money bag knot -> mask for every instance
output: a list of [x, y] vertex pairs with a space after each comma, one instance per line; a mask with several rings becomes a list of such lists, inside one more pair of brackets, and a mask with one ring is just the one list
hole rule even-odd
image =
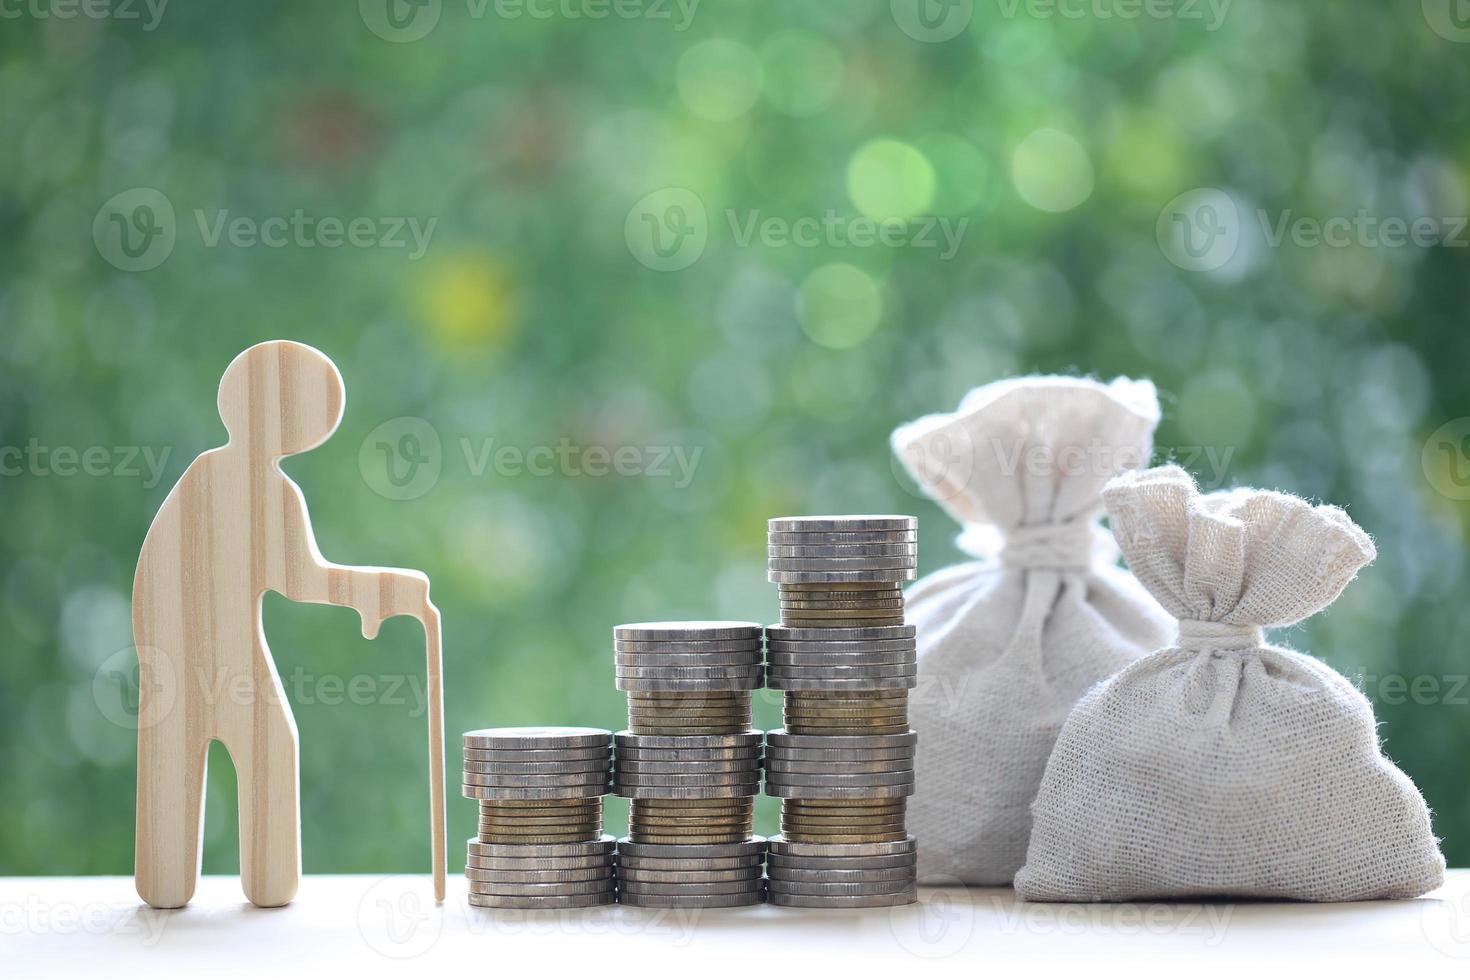
[[1194, 651], [1217, 650], [1239, 650], [1264, 646], [1264, 633], [1258, 625], [1238, 625], [1213, 621], [1190, 619], [1181, 619], [1178, 623], [1178, 637], [1175, 645], [1181, 649]]
[[1090, 568], [1105, 533], [1094, 522], [1083, 521], [1011, 528], [1005, 532], [1000, 558], [1005, 566], [1023, 569], [1069, 570]]

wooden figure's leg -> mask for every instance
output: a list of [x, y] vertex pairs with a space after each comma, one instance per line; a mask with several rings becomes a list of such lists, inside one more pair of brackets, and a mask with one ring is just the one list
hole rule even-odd
[[249, 719], [241, 718], [226, 743], [237, 771], [239, 805], [241, 879], [246, 898], [259, 907], [276, 907], [290, 903], [297, 891], [301, 869], [298, 741], [295, 723], [274, 673], [260, 682], [261, 701], [241, 709]]
[[135, 885], [141, 899], [154, 908], [178, 908], [187, 904], [194, 894], [202, 858], [202, 824], [204, 785], [209, 739], [199, 732], [190, 731], [186, 712], [179, 704], [164, 717], [150, 720], [145, 691], [139, 713], [135, 856]]

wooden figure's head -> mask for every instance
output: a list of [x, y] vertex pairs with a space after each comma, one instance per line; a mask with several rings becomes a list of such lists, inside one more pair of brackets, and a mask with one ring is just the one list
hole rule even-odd
[[239, 354], [229, 365], [221, 379], [218, 397], [219, 414], [229, 433], [229, 445], [258, 458], [277, 459], [310, 450], [324, 443], [339, 426], [345, 406], [345, 385], [334, 363], [321, 350], [293, 341], [269, 341], [251, 347]]

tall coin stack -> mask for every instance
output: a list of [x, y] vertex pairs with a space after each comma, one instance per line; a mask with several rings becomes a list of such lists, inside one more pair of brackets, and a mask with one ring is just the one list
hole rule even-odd
[[763, 866], [766, 841], [752, 835], [754, 798], [759, 792], [762, 734], [751, 729], [751, 691], [762, 686], [761, 626], [744, 622], [668, 622], [619, 625], [613, 630], [617, 688], [628, 693], [629, 730], [617, 734], [613, 792], [630, 799], [630, 832], [618, 845], [618, 899], [625, 904], [649, 907], [729, 907], [756, 904], [764, 900]]
[[906, 831], [906, 798], [913, 794], [916, 735], [908, 726], [908, 693], [917, 683], [915, 629], [904, 623], [902, 583], [917, 577], [917, 519], [909, 516], [778, 517], [768, 524], [768, 577], [779, 588], [781, 624], [767, 628], [767, 683], [783, 693], [784, 728], [767, 735], [766, 794], [782, 799], [781, 835], [768, 842], [769, 901], [775, 905], [835, 908], [906, 904], [915, 901], [916, 842]]
[[490, 728], [463, 734], [463, 796], [480, 801], [479, 834], [469, 840], [466, 867], [470, 905], [491, 908], [569, 908], [609, 904], [615, 899], [615, 841], [602, 834], [602, 796], [608, 792], [612, 761], [612, 734], [601, 728]]

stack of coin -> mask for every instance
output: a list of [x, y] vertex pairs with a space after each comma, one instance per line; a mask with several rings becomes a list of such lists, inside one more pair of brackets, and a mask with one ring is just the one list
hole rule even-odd
[[727, 907], [763, 901], [762, 867], [763, 839], [752, 836], [753, 799], [759, 791], [762, 733], [752, 730], [739, 733], [711, 735], [645, 735], [626, 732], [617, 734], [614, 793], [630, 798], [630, 835], [619, 843], [619, 854], [657, 860], [651, 865], [619, 864], [620, 900], [627, 904]]
[[462, 795], [480, 802], [479, 834], [469, 840], [466, 867], [470, 905], [492, 908], [568, 908], [608, 904], [615, 899], [615, 843], [602, 833], [602, 796], [608, 792], [612, 760], [611, 732], [601, 728], [499, 728], [464, 733]]
[[908, 691], [917, 685], [916, 631], [903, 621], [902, 583], [917, 576], [916, 518], [890, 515], [777, 518], [768, 527], [769, 579], [779, 586], [782, 623], [767, 628], [767, 675], [769, 687], [783, 691], [785, 729], [769, 733], [766, 763], [766, 793], [782, 799], [782, 834], [778, 839], [786, 865], [769, 883], [772, 904], [841, 907], [901, 904], [914, 901], [914, 862], [905, 824], [906, 798], [913, 793], [915, 736], [908, 726]]
[[624, 840], [619, 842], [618, 875], [619, 899], [622, 904], [645, 907], [714, 908], [754, 905], [766, 900], [763, 874], [766, 843], [763, 838], [754, 837], [740, 842], [716, 844], [650, 844]]
[[684, 735], [741, 733], [751, 728], [751, 691], [763, 685], [762, 630], [756, 622], [670, 622], [627, 624], [614, 627], [614, 650], [617, 688], [628, 693], [629, 730], [638, 735]]
[[792, 907], [848, 908], [908, 904], [916, 901], [916, 851], [914, 838], [910, 836], [895, 841], [878, 843], [817, 845], [792, 842], [778, 836], [769, 841], [768, 870], [771, 904]]

